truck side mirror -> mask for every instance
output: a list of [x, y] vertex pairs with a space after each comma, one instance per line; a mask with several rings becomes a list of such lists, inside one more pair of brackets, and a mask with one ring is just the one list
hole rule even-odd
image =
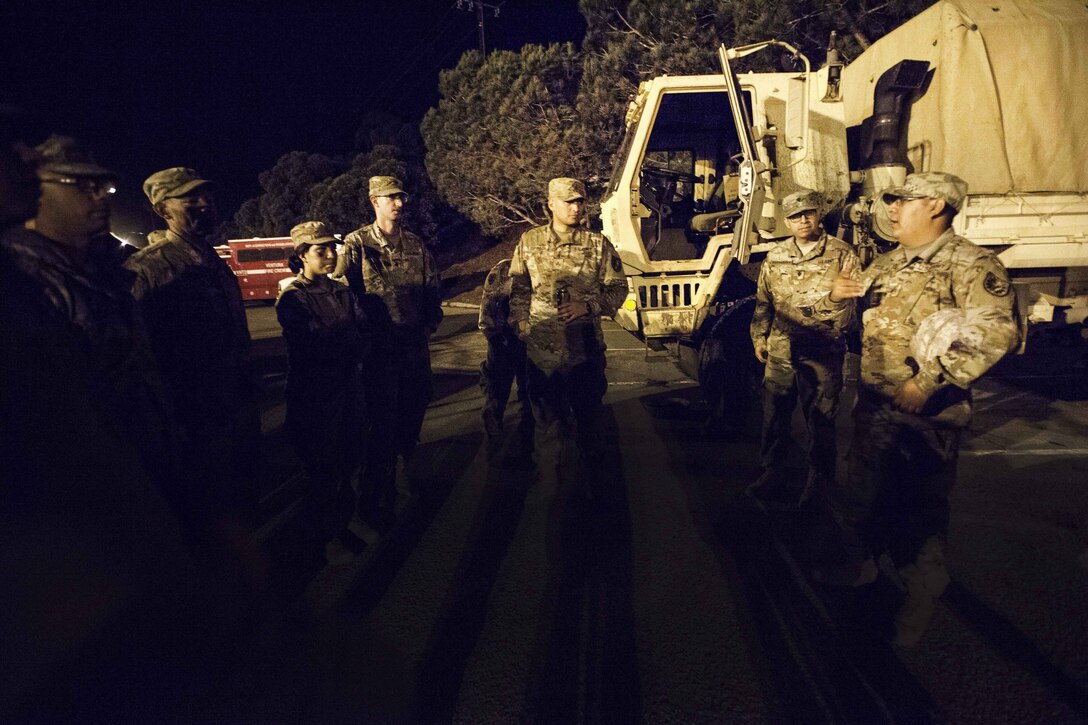
[[805, 115], [807, 111], [807, 104], [805, 103], [806, 83], [798, 79], [788, 79], [785, 127], [785, 143], [789, 149], [799, 149], [804, 145], [805, 125]]

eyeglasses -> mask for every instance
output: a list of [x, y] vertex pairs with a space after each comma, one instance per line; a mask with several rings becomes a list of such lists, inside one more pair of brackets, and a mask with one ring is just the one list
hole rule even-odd
[[82, 192], [89, 195], [112, 195], [116, 193], [116, 188], [111, 180], [102, 180], [90, 178], [80, 178], [61, 177], [57, 178], [40, 179], [42, 183], [56, 183], [75, 187]]

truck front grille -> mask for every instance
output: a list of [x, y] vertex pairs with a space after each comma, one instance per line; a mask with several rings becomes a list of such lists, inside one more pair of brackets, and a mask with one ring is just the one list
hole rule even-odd
[[698, 282], [676, 282], [672, 283], [638, 284], [638, 294], [640, 308], [665, 308], [690, 306], [695, 295], [700, 287]]

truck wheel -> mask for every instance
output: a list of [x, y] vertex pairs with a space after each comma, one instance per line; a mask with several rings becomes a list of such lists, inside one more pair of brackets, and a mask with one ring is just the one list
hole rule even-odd
[[735, 315], [738, 323], [719, 326], [715, 335], [704, 340], [699, 351], [699, 373], [698, 380], [709, 407], [709, 416], [703, 427], [706, 434], [712, 437], [720, 437], [743, 431], [757, 396], [760, 366], [756, 359], [748, 331], [751, 316]]

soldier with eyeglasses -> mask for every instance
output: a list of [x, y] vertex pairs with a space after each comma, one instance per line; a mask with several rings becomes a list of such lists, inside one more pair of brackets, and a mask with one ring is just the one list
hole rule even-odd
[[110, 197], [116, 190], [117, 174], [99, 164], [70, 137], [52, 136], [36, 148], [41, 160], [38, 170], [41, 194], [36, 215], [22, 226], [13, 227], [4, 234], [0, 243], [18, 268], [35, 282], [52, 305], [70, 322], [81, 346], [89, 357], [91, 385], [98, 403], [111, 415], [121, 433], [133, 443], [147, 470], [169, 498], [176, 491], [175, 461], [175, 435], [172, 411], [130, 292], [131, 276], [101, 241], [110, 238]]

